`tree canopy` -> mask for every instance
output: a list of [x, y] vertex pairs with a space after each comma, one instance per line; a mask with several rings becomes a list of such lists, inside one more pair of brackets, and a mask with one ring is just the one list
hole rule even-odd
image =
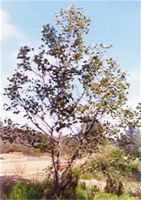
[[48, 24], [42, 27], [42, 41], [40, 46], [37, 50], [31, 47], [25, 46], [20, 49], [17, 57], [18, 61], [17, 67], [12, 75], [9, 79], [9, 85], [6, 89], [6, 95], [10, 98], [11, 102], [10, 106], [6, 109], [12, 109], [13, 112], [17, 114], [20, 112], [25, 113], [24, 117], [28, 118], [32, 123], [44, 133], [53, 134], [53, 132], [60, 133], [65, 127], [71, 129], [74, 124], [83, 124], [101, 118], [106, 115], [112, 116], [113, 118], [117, 116], [127, 99], [128, 85], [125, 72], [122, 72], [118, 65], [111, 57], [109, 59], [105, 54], [105, 48], [103, 44], [90, 46], [85, 41], [86, 36], [88, 35], [90, 23], [90, 19], [85, 16], [82, 10], [72, 6], [68, 9], [60, 11], [56, 17], [56, 27]]

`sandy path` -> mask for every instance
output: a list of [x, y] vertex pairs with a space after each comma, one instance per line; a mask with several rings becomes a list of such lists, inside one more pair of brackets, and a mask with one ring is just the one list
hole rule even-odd
[[1, 154], [0, 157], [0, 176], [10, 176], [15, 175], [20, 176], [25, 178], [34, 179], [40, 179], [44, 178], [45, 173], [45, 169], [49, 166], [51, 162], [49, 157], [47, 155], [39, 156], [41, 157], [26, 156], [20, 153], [10, 153], [8, 154]]

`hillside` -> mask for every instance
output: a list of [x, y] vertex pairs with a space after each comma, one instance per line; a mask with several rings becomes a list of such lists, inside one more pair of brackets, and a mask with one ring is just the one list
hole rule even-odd
[[27, 150], [27, 153], [31, 151], [33, 151], [39, 149], [42, 151], [46, 151], [48, 149], [49, 151], [49, 145], [48, 140], [49, 142], [49, 137], [33, 130], [26, 130], [18, 128], [0, 127], [0, 140], [1, 146], [0, 151], [1, 153], [16, 152], [25, 152], [25, 154]]

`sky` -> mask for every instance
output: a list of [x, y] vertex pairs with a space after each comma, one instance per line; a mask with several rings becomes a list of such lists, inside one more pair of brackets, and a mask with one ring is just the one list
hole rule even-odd
[[9, 115], [2, 110], [2, 105], [5, 100], [2, 95], [3, 89], [7, 84], [6, 78], [11, 74], [16, 65], [16, 56], [19, 48], [24, 45], [28, 45], [35, 47], [40, 44], [41, 32], [42, 26], [49, 23], [54, 25], [55, 21], [55, 14], [62, 8], [66, 8], [72, 4], [79, 8], [83, 8], [85, 13], [91, 20], [90, 31], [87, 37], [87, 43], [90, 44], [101, 43], [108, 44], [112, 44], [112, 47], [109, 51], [109, 55], [111, 56], [120, 64], [121, 68], [129, 73], [128, 79], [130, 84], [129, 97], [129, 105], [133, 107], [139, 102], [141, 102], [141, 1], [90, 1], [86, 0], [78, 1], [51, 1], [43, 0], [45, 1], [37, 0], [1, 0], [0, 3], [0, 44], [1, 48], [0, 67], [0, 91], [1, 97], [0, 106], [1, 116], [7, 116]]

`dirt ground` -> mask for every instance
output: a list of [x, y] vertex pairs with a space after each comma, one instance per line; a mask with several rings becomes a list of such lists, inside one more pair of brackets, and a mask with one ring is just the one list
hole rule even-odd
[[15, 175], [20, 176], [24, 178], [31, 179], [36, 179], [40, 180], [44, 178], [45, 173], [45, 169], [50, 165], [51, 161], [48, 155], [45, 154], [39, 157], [36, 157], [24, 155], [21, 153], [9, 153], [7, 154], [0, 154], [0, 176], [11, 176]]

